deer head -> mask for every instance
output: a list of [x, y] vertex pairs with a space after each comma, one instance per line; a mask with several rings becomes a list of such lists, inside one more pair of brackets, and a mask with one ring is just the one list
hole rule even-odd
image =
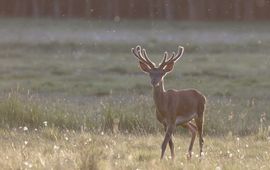
[[176, 55], [174, 51], [171, 56], [171, 57], [168, 58], [168, 52], [164, 52], [164, 56], [162, 61], [160, 62], [158, 67], [156, 66], [154, 62], [149, 59], [147, 55], [146, 50], [141, 48], [142, 47], [138, 45], [136, 48], [132, 48], [131, 50], [135, 56], [139, 61], [139, 65], [142, 71], [149, 74], [149, 75], [151, 79], [151, 84], [155, 87], [159, 85], [160, 81], [164, 78], [166, 74], [172, 71], [175, 63], [182, 55], [184, 51], [184, 47], [179, 46], [177, 54]]

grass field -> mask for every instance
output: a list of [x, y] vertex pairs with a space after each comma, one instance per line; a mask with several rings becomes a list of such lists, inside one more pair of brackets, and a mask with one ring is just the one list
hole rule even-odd
[[269, 141], [265, 140], [258, 140], [255, 136], [241, 137], [234, 137], [230, 136], [224, 137], [212, 137], [206, 136], [206, 142], [203, 158], [198, 158], [198, 150], [197, 141], [194, 149], [194, 154], [192, 160], [187, 160], [185, 155], [189, 141], [187, 136], [175, 135], [176, 153], [176, 158], [173, 162], [169, 157], [169, 152], [163, 161], [159, 161], [160, 153], [160, 143], [164, 137], [160, 135], [142, 135], [136, 136], [128, 134], [118, 134], [112, 135], [94, 134], [82, 132], [75, 132], [69, 131], [61, 132], [56, 129], [44, 129], [31, 132], [21, 130], [15, 131], [1, 131], [2, 143], [0, 147], [3, 154], [0, 159], [1, 167], [5, 169], [159, 169], [252, 169], [269, 169]]
[[[270, 142], [270, 118], [269, 114], [270, 84], [270, 54], [270, 24], [261, 22], [247, 23], [228, 22], [220, 23], [204, 23], [148, 21], [123, 21], [119, 22], [72, 20], [52, 20], [0, 19], [0, 117], [0, 154], [0, 165], [6, 169], [155, 169], [269, 169], [270, 158], [268, 149]], [[197, 140], [192, 161], [187, 161], [185, 156], [190, 138], [186, 131], [180, 128], [176, 131], [176, 159], [173, 163], [169, 158], [161, 162], [159, 161], [160, 147], [162, 140], [162, 128], [155, 118], [155, 110], [149, 78], [139, 70], [137, 60], [130, 54], [130, 49], [138, 44], [143, 45], [148, 51], [148, 55], [156, 62], [160, 61], [164, 51], [174, 51], [179, 44], [185, 47], [185, 53], [181, 61], [176, 64], [174, 71], [165, 78], [165, 88], [196, 88], [206, 95], [208, 101], [205, 117], [205, 154], [200, 162], [196, 154], [198, 153]]]

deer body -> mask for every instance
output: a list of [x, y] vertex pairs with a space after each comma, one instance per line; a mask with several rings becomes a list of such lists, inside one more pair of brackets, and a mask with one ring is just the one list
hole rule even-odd
[[[162, 144], [161, 159], [163, 158], [166, 147], [169, 143], [172, 158], [174, 158], [174, 145], [172, 139], [172, 135], [177, 125], [179, 125], [190, 130], [192, 136], [188, 152], [188, 157], [191, 157], [192, 150], [197, 131], [199, 135], [200, 152], [200, 156], [202, 152], [203, 142], [202, 134], [203, 130], [203, 116], [205, 107], [206, 99], [200, 92], [195, 89], [175, 90], [164, 90], [164, 81], [163, 79], [168, 72], [172, 71], [174, 64], [182, 55], [184, 48], [180, 46], [177, 55], [173, 54], [167, 61], [167, 52], [165, 52], [163, 61], [157, 68], [154, 63], [148, 58], [145, 49], [141, 50], [141, 46], [137, 46], [136, 49], [132, 49], [132, 51], [139, 60], [140, 66], [143, 71], [149, 74], [153, 88], [153, 98], [155, 103], [156, 109], [156, 115], [159, 122], [163, 124], [166, 133]], [[191, 122], [194, 118], [196, 125]]]
[[177, 126], [190, 121], [191, 120], [196, 117], [200, 114], [199, 107], [200, 105], [204, 105], [205, 103], [205, 99], [197, 90], [193, 89], [188, 89], [186, 90], [171, 90], [160, 92], [158, 92], [154, 91], [154, 99], [158, 115], [157, 116], [158, 120], [162, 123], [167, 123], [165, 124], [173, 123]]

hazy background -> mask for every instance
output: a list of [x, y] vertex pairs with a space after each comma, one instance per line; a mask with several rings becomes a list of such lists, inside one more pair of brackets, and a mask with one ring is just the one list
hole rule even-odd
[[119, 20], [120, 19], [151, 19], [174, 20], [202, 20], [206, 21], [235, 20], [268, 20], [270, 16], [269, 12], [270, 8], [270, 0], [0, 0], [0, 16], [7, 17], [29, 17], [38, 18], [42, 17], [59, 18], [75, 18]]

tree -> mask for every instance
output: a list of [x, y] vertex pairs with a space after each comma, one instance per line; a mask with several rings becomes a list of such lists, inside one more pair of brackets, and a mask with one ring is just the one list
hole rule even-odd
[[252, 0], [245, 0], [244, 5], [244, 19], [247, 20], [253, 20], [254, 18], [254, 1]]
[[32, 6], [31, 4], [32, 8], [32, 16], [36, 18], [40, 16], [40, 12], [39, 7], [38, 0], [32, 0]]
[[208, 15], [208, 19], [213, 19], [211, 20], [217, 19], [218, 11], [218, 2], [217, 4], [216, 0], [208, 0], [207, 7], [206, 5], [207, 10], [206, 8]]
[[235, 0], [233, 4], [234, 11], [233, 9], [234, 13], [233, 18], [236, 20], [240, 20], [241, 18], [241, 0]]
[[67, 5], [67, 16], [70, 17], [75, 17], [73, 16], [74, 14], [74, 10], [73, 12], [74, 4], [73, 5], [74, 1], [72, 0], [68, 0]]
[[164, 0], [164, 8], [165, 12], [164, 10], [165, 14], [165, 19], [170, 20], [174, 19], [174, 12], [173, 7], [172, 0]]
[[155, 18], [155, 7], [154, 9], [155, 5], [154, 7], [154, 1], [152, 0], [147, 0], [148, 4], [148, 10], [147, 8], [148, 12], [147, 18], [148, 17], [152, 19]]
[[128, 0], [128, 17], [132, 18], [134, 14], [135, 4], [135, 0]]
[[163, 3], [162, 1], [164, 0], [156, 0], [156, 10], [157, 8], [156, 12], [156, 16], [159, 18], [163, 18], [164, 17], [164, 13], [162, 12], [164, 11], [163, 8], [164, 10]]
[[120, 17], [120, 11], [119, 4], [120, 6], [119, 0], [114, 0], [113, 7], [113, 16], [115, 20], [115, 17]]
[[189, 0], [187, 1], [188, 3], [188, 15], [190, 20], [198, 20], [200, 17], [199, 11], [199, 7], [200, 3], [199, 4], [198, 0]]
[[91, 5], [92, 6], [91, 0], [85, 0], [85, 14], [84, 14], [86, 18], [90, 18], [92, 16], [92, 12], [93, 12]]
[[14, 11], [13, 15], [16, 16], [26, 16], [27, 10], [27, 4], [24, 2], [20, 0], [15, 0], [14, 8], [13, 12]]
[[61, 13], [60, 15], [60, 9], [59, 0], [53, 0], [53, 16], [56, 18], [60, 17]]

